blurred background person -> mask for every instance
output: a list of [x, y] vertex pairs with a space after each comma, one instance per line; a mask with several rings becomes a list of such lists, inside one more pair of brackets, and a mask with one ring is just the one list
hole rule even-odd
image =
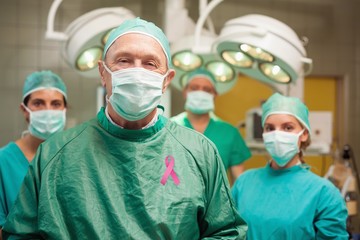
[[248, 224], [248, 230], [247, 235], [248, 239], [289, 239], [293, 240], [302, 239], [348, 239], [346, 228], [347, 211], [345, 203], [338, 189], [329, 181], [311, 172], [309, 165], [304, 163], [303, 152], [310, 144], [310, 127], [308, 113], [308, 108], [297, 98], [284, 96], [275, 92], [262, 106], [262, 116], [263, 136], [265, 147], [272, 158], [264, 168], [248, 170], [237, 179], [232, 189], [232, 193], [237, 208], [240, 214]]
[[183, 84], [183, 96], [185, 99], [185, 111], [171, 118], [174, 121], [179, 124], [195, 130], [203, 134], [211, 140], [215, 144], [218, 149], [225, 168], [230, 174], [230, 182], [233, 182], [244, 170], [243, 162], [251, 157], [251, 153], [245, 142], [239, 132], [237, 128], [217, 117], [213, 112], [215, 107], [214, 102], [215, 98], [217, 95], [215, 78], [208, 70], [202, 69], [197, 69], [187, 75]]
[[24, 132], [21, 138], [15, 141], [11, 141], [5, 146], [0, 149], [0, 229], [4, 224], [7, 216], [16, 198], [24, 177], [26, 174], [30, 163], [34, 157], [37, 150], [40, 144], [53, 134], [64, 129], [66, 120], [67, 90], [63, 80], [57, 75], [50, 71], [34, 72], [27, 76], [23, 88], [23, 93], [20, 108], [28, 125], [28, 130]]

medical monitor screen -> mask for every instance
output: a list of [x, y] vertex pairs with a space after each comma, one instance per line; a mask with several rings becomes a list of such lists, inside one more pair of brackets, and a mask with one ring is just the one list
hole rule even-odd
[[261, 122], [261, 115], [255, 112], [253, 114], [253, 132], [254, 140], [258, 141], [262, 141], [262, 136], [263, 130]]

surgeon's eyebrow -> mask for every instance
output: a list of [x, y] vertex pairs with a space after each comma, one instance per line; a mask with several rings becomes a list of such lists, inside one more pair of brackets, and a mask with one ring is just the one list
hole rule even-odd
[[[160, 57], [159, 56], [160, 54], [154, 51], [155, 52], [147, 53], [142, 53], [141, 57], [131, 51], [122, 50], [118, 52], [115, 52], [116, 57], [114, 58], [116, 59], [124, 57], [127, 58], [131, 58], [148, 59], [146, 60], [152, 59], [160, 63], [161, 61]], [[164, 59], [166, 62], [166, 57], [164, 53]]]

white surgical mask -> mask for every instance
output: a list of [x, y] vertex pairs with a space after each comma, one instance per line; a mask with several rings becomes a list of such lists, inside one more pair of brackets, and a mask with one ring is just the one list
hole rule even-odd
[[202, 91], [192, 91], [187, 93], [187, 95], [185, 105], [185, 109], [190, 111], [195, 114], [204, 114], [214, 110], [214, 97], [212, 94]]
[[163, 84], [164, 80], [168, 73], [164, 75], [141, 68], [129, 68], [111, 72], [104, 62], [104, 68], [111, 74], [112, 80], [112, 94], [109, 98], [109, 102], [117, 114], [129, 121], [136, 121], [144, 118], [152, 112], [157, 106], [161, 100]]
[[299, 151], [298, 143], [299, 137], [303, 133], [305, 129], [298, 133], [293, 133], [281, 131], [274, 131], [263, 133], [263, 138], [266, 150], [268, 151], [272, 158], [280, 167], [284, 167]]
[[45, 140], [51, 135], [64, 129], [66, 120], [66, 109], [62, 110], [46, 110], [32, 111], [24, 105], [23, 105], [26, 110], [30, 113], [30, 122], [28, 128], [30, 134], [40, 139]]

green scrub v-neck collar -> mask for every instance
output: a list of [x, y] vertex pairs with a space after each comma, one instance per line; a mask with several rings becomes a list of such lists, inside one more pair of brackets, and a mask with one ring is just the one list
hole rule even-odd
[[111, 123], [107, 118], [105, 112], [105, 108], [102, 107], [98, 114], [97, 113], [97, 118], [100, 125], [107, 131], [111, 134], [123, 139], [134, 140], [142, 140], [150, 137], [160, 131], [165, 125], [167, 121], [167, 119], [161, 115], [159, 115], [158, 119], [154, 126], [144, 129], [134, 130], [124, 129], [117, 126]]
[[[187, 114], [186, 112], [186, 117], [184, 118], [185, 126], [190, 128], [193, 129], [194, 129], [194, 128], [191, 123], [187, 115]], [[206, 134], [206, 133], [208, 130], [210, 125], [212, 125], [214, 120], [213, 121], [212, 117], [210, 117], [209, 121], [203, 133], [205, 136]]]

